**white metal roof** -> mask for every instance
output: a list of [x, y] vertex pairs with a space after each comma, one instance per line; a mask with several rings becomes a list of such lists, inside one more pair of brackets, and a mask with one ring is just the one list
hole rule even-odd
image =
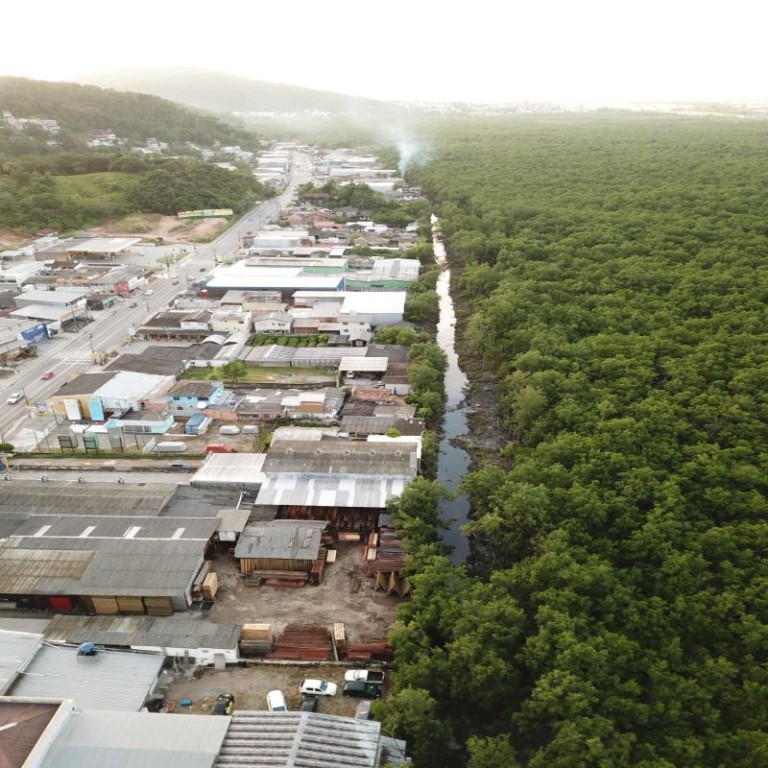
[[231, 718], [226, 716], [214, 717], [207, 715], [179, 715], [138, 712], [83, 711], [74, 713], [69, 719], [41, 764], [41, 768], [103, 768], [107, 767], [132, 768], [211, 768], [229, 727]]
[[253, 486], [261, 484], [264, 479], [262, 469], [266, 455], [262, 453], [238, 453], [234, 454], [230, 453], [210, 453], [190, 481], [192, 485], [229, 484], [239, 486]]
[[276, 506], [293, 505], [327, 507], [355, 507], [383, 509], [390, 498], [402, 494], [408, 482], [406, 478], [391, 477], [385, 478], [347, 476], [343, 477], [328, 476], [324, 477], [293, 474], [268, 476], [259, 492], [256, 503], [260, 505]]
[[350, 356], [342, 358], [339, 367], [340, 371], [377, 372], [387, 372], [389, 360], [387, 357], [369, 357], [359, 358]]
[[73, 307], [65, 307], [61, 305], [54, 305], [32, 304], [13, 311], [9, 314], [13, 316], [45, 320], [58, 320], [72, 315], [73, 311]]
[[142, 238], [113, 237], [115, 238], [92, 238], [67, 248], [67, 252], [110, 253], [118, 253], [140, 242]]
[[[295, 289], [324, 289], [330, 291], [336, 291], [344, 282], [344, 274], [330, 276], [318, 274], [291, 274], [295, 271], [300, 272], [302, 270], [279, 269], [273, 271], [278, 274], [230, 275], [217, 275], [207, 282], [207, 288], [220, 289]], [[257, 268], [253, 268], [254, 274]]]
[[117, 398], [126, 400], [141, 399], [148, 395], [164, 381], [168, 378], [167, 376], [126, 371], [118, 371], [113, 378], [93, 392], [94, 397]]
[[131, 711], [138, 711], [152, 690], [164, 662], [164, 655], [101, 650], [94, 656], [79, 656], [77, 647], [46, 644], [38, 652], [23, 674], [12, 687], [12, 696], [37, 696], [74, 699], [77, 709]]
[[406, 295], [405, 291], [364, 291], [360, 292], [350, 292], [346, 293], [340, 314], [358, 314], [391, 313], [397, 314], [404, 312]]
[[0, 695], [4, 695], [13, 682], [19, 672], [23, 671], [29, 662], [33, 658], [41, 644], [43, 638], [42, 634], [24, 632], [0, 630]]

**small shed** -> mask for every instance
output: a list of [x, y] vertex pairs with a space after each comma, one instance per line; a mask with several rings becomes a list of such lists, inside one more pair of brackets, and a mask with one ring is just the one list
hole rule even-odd
[[321, 534], [328, 524], [324, 521], [297, 520], [275, 520], [270, 522], [262, 522], [248, 525], [241, 535], [235, 550], [235, 557], [240, 560], [240, 572], [246, 574], [256, 571], [303, 571], [309, 574], [320, 553]]

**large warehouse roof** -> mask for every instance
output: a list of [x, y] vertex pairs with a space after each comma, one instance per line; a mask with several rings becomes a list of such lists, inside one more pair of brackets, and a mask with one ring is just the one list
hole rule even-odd
[[119, 712], [85, 711], [76, 713], [68, 721], [41, 764], [40, 768], [182, 768], [211, 768], [230, 724], [230, 717], [213, 717], [206, 715], [161, 715], [144, 712]]
[[347, 292], [340, 313], [344, 315], [351, 314], [403, 313], [405, 307], [406, 291], [365, 291], [363, 292]]
[[139, 711], [153, 688], [164, 662], [164, 655], [102, 650], [93, 656], [80, 656], [76, 647], [44, 645], [12, 688], [12, 696], [34, 696], [50, 698], [73, 698], [78, 709]]
[[227, 768], [245, 765], [262, 768], [378, 768], [380, 761], [380, 722], [305, 712], [236, 712], [233, 716], [214, 768]]
[[175, 615], [167, 617], [135, 616], [92, 616], [58, 615], [49, 621], [44, 633], [47, 642], [78, 644], [89, 642], [101, 645], [176, 648], [202, 648], [229, 649], [237, 647], [241, 629], [239, 624], [219, 624]]
[[0, 542], [0, 582], [3, 586], [3, 592], [10, 595], [51, 594], [67, 595], [148, 596], [175, 597], [186, 590], [203, 561], [204, 544], [199, 540], [176, 540], [59, 538], [14, 537]]
[[42, 642], [43, 636], [35, 633], [8, 631], [0, 631], [0, 695], [5, 695], [15, 679], [18, 673], [24, 670], [29, 662], [37, 652]]
[[258, 505], [281, 506], [302, 506], [383, 509], [392, 497], [400, 495], [404, 491], [408, 481], [404, 478], [346, 477], [309, 477], [297, 474], [268, 477], [258, 494], [256, 502]]
[[413, 477], [417, 471], [416, 446], [384, 444], [370, 445], [366, 443], [343, 441], [291, 441], [270, 447], [263, 468], [265, 475], [288, 473], [332, 475], [366, 475], [378, 477], [390, 476]]

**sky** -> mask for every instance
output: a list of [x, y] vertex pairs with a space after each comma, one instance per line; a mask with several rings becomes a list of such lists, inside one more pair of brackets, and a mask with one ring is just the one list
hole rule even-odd
[[1, 10], [5, 30], [0, 48], [0, 74], [69, 82], [99, 72], [137, 68], [193, 67], [251, 78], [385, 100], [498, 102], [539, 101], [621, 103], [643, 101], [768, 100], [764, 37], [768, 8], [761, 0], [484, 0], [347, 0], [217, 3], [194, 0], [135, 0], [119, 4], [80, 0], [13, 0]]

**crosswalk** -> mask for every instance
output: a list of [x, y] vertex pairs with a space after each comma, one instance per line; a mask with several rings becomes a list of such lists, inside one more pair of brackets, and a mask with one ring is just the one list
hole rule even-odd
[[53, 354], [53, 358], [63, 362], [76, 363], [87, 363], [89, 364], [93, 362], [92, 355], [90, 348], [83, 349], [71, 349], [58, 352]]

